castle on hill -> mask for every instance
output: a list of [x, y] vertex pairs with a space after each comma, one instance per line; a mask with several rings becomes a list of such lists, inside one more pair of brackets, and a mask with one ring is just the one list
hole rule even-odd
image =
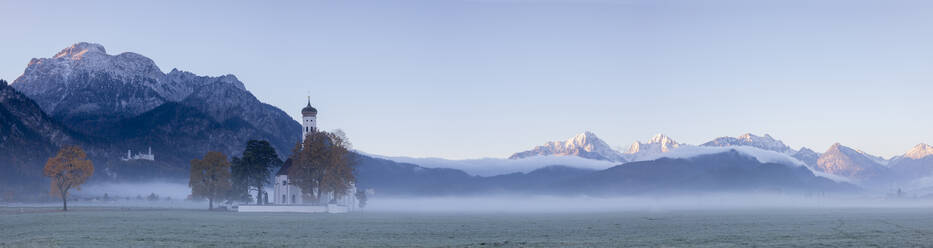
[[149, 147], [148, 152], [149, 153], [143, 154], [145, 153], [132, 154], [131, 150], [128, 150], [126, 156], [121, 158], [122, 161], [141, 160], [155, 161], [154, 160], [154, 156], [152, 152], [151, 147]]

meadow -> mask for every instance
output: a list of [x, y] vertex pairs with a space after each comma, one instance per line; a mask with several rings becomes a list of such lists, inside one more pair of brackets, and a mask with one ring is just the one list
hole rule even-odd
[[923, 247], [933, 245], [933, 209], [917, 208], [742, 209], [608, 212], [591, 213], [406, 213], [372, 212], [341, 214], [274, 214], [223, 212], [185, 209], [163, 209], [78, 207], [68, 212], [60, 212], [53, 208], [0, 207], [0, 247], [308, 247], [630, 247], [841, 247], [864, 246], [899, 247]]

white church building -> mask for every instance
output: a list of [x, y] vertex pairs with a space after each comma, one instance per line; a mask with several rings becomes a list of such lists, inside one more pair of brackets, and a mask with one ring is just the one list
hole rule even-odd
[[[273, 183], [274, 183], [273, 203], [276, 205], [306, 205], [303, 198], [303, 193], [300, 187], [289, 183], [288, 175], [288, 171], [292, 164], [291, 159], [288, 159], [275, 175]], [[309, 99], [308, 105], [302, 109], [302, 135], [301, 137], [302, 143], [308, 134], [317, 130], [317, 110], [311, 106]], [[335, 201], [337, 206], [343, 207], [347, 210], [355, 208], [358, 201], [355, 196], [356, 188], [352, 184], [346, 195], [340, 198]], [[321, 202], [330, 202], [334, 197], [330, 194], [321, 196]], [[330, 209], [335, 206], [329, 206]], [[333, 212], [333, 210], [328, 211]]]

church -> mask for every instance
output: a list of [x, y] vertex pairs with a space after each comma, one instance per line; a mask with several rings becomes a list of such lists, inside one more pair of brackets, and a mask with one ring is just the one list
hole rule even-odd
[[[274, 187], [273, 203], [277, 205], [305, 205], [301, 188], [295, 185], [289, 184], [288, 171], [292, 164], [292, 160], [288, 159], [279, 170], [276, 174], [273, 181]], [[302, 132], [301, 139], [302, 143], [310, 133], [317, 131], [317, 109], [311, 106], [309, 98], [308, 104], [301, 111], [302, 119]], [[337, 205], [353, 208], [357, 201], [353, 192], [357, 192], [355, 186], [352, 183], [347, 195], [336, 200]], [[330, 202], [333, 198], [332, 194], [321, 196], [321, 202]]]

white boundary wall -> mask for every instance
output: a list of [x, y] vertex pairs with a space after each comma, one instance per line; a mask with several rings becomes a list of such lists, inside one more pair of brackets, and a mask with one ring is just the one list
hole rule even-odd
[[328, 213], [328, 206], [317, 206], [295, 205], [239, 205], [238, 208], [238, 212], [279, 212], [286, 213], [284, 212], [295, 213]]

